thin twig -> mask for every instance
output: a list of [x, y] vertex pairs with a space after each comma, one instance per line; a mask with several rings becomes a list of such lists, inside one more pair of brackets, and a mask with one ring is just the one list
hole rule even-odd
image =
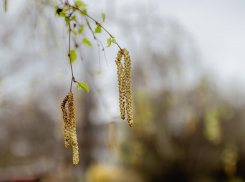
[[[72, 91], [72, 84], [74, 78], [75, 80], [73, 73], [72, 63], [71, 59], [70, 48], [70, 35], [71, 37], [70, 33], [71, 34], [70, 19], [71, 16], [74, 11], [69, 15], [68, 19], [69, 29], [69, 51], [68, 55], [70, 59], [70, 63], [72, 76], [70, 90], [71, 93]], [[70, 11], [70, 6], [68, 6], [68, 7]], [[67, 0], [67, 4], [68, 2], [68, 0]]]
[[104, 56], [106, 61], [107, 66], [109, 67], [109, 66], [106, 56], [105, 49], [102, 43], [99, 39], [96, 40], [99, 42], [103, 49], [101, 50], [104, 52]]
[[[70, 19], [71, 15], [75, 12], [75, 10], [81, 11], [80, 12], [85, 15], [89, 18], [93, 20], [96, 24], [96, 25], [101, 26], [103, 30], [104, 30], [109, 34], [111, 38], [114, 38], [114, 36], [107, 31], [101, 24], [101, 23], [97, 21], [90, 16], [86, 13], [78, 8], [74, 6], [71, 6], [68, 1], [69, 0], [66, 0], [66, 4], [68, 7], [68, 12], [70, 12], [70, 7], [73, 8], [73, 12], [68, 16], [69, 34], [69, 52], [68, 54], [70, 61], [71, 70], [72, 76], [70, 90], [71, 93], [72, 91], [72, 82], [78, 83], [75, 79], [73, 72], [71, 57], [70, 50], [71, 31]], [[103, 45], [100, 40], [98, 40], [93, 31], [87, 19], [86, 20], [86, 21], [94, 37], [94, 38], [97, 42], [98, 47], [99, 49], [99, 42], [102, 45], [103, 49], [103, 51], [106, 51], [105, 50]], [[122, 50], [118, 43], [116, 41], [116, 43], [120, 50]], [[107, 60], [106, 60], [107, 66], [108, 66]], [[105, 52], [104, 52], [104, 56], [105, 54]], [[105, 56], [105, 60], [106, 58], [106, 56]], [[99, 59], [100, 61], [100, 56]]]
[[[102, 104], [105, 109], [107, 114], [108, 114], [108, 116], [112, 118], [112, 117], [104, 100], [101, 96], [101, 94], [95, 83], [92, 75], [91, 74], [92, 71], [89, 69], [84, 69], [84, 72], [88, 73], [84, 75], [90, 80], [90, 82], [94, 87], [96, 92], [95, 92], [100, 100]], [[86, 67], [84, 60], [81, 61], [84, 67]], [[80, 48], [78, 49], [80, 54], [81, 54], [81, 50]], [[77, 81], [74, 82], [78, 83]]]
[[[75, 38], [73, 37], [75, 36], [72, 37], [74, 42], [75, 42], [75, 46], [76, 48], [80, 47], [81, 44], [78, 44]], [[81, 60], [83, 60], [83, 57], [81, 52], [80, 51]]]
[[[74, 6], [69, 5], [69, 7], [71, 7], [75, 10], [77, 10], [84, 14], [85, 15], [89, 18], [93, 20], [96, 24], [97, 25], [102, 27], [102, 29], [103, 29], [109, 34], [111, 38], [114, 38], [114, 36], [107, 31], [101, 24], [101, 23], [97, 21], [90, 16], [86, 13], [78, 8]], [[118, 43], [116, 43], [120, 50], [122, 50]]]
[[94, 38], [97, 42], [98, 47], [100, 44], [102, 47], [102, 51], [104, 52], [104, 56], [106, 61], [107, 66], [109, 66], [108, 63], [105, 52], [105, 49], [103, 44], [95, 35], [88, 21], [87, 20], [86, 18], [87, 23], [89, 27], [89, 28], [93, 34], [94, 36]]
[[99, 58], [100, 72], [101, 70], [101, 65], [100, 52], [99, 46], [100, 46], [98, 42], [97, 37], [96, 38], [95, 34], [92, 29], [89, 22], [88, 21], [86, 17], [85, 16], [86, 22], [89, 28], [93, 35], [94, 40], [96, 40], [98, 48]]
[[89, 28], [92, 33], [94, 38], [97, 42], [98, 47], [100, 43], [100, 45], [101, 45], [103, 49], [101, 50], [104, 51], [104, 54], [107, 66], [109, 66], [107, 60], [104, 47], [102, 43], [95, 35], [95, 34], [92, 29], [88, 20], [87, 19], [88, 18], [84, 18], [86, 19], [86, 24], [87, 23]]

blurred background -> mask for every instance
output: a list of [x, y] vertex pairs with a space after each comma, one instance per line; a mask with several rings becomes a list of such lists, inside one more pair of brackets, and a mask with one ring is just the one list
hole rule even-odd
[[[4, 10], [4, 0], [0, 4], [0, 151], [0, 181], [10, 181], [27, 182], [36, 181], [47, 182], [51, 181], [110, 182], [245, 182], [245, 100], [244, 96], [245, 88], [245, 0], [196, 1], [192, 0], [144, 0], [121, 0], [82, 1], [87, 4], [88, 14], [98, 21], [102, 21], [101, 12], [106, 14], [104, 25], [115, 37], [120, 46], [128, 49], [132, 62], [132, 83], [134, 123], [132, 128], [128, 126], [127, 122], [120, 119], [118, 96], [117, 71], [115, 61], [118, 48], [114, 43], [106, 49], [108, 36], [105, 32], [96, 35], [104, 45], [105, 51], [98, 47], [90, 30], [86, 26], [83, 35], [72, 35], [71, 48], [77, 50], [78, 58], [73, 64], [75, 79], [90, 86], [90, 94], [73, 86], [80, 158], [78, 166], [72, 166], [72, 149], [66, 149], [64, 145], [62, 113], [60, 107], [62, 100], [69, 91], [71, 76], [68, 57], [68, 34], [64, 19], [55, 15], [55, 6], [62, 1], [40, 0], [36, 1], [30, 0], [7, 1], [7, 11]], [[92, 44], [92, 49], [81, 42], [84, 35]], [[76, 18], [82, 24], [87, 24], [81, 15]], [[97, 26], [90, 21], [92, 28]]]

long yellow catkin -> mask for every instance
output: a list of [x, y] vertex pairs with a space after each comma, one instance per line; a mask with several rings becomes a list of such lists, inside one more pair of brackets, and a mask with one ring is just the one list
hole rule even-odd
[[125, 82], [125, 89], [126, 103], [127, 119], [128, 122], [131, 127], [133, 124], [133, 117], [132, 106], [132, 102], [131, 85], [131, 60], [129, 54], [129, 53], [125, 47], [123, 50], [124, 62], [124, 66]]
[[121, 114], [121, 118], [124, 119], [125, 119], [125, 114], [126, 116], [125, 109], [125, 84], [124, 71], [123, 66], [121, 62], [122, 57], [123, 53], [120, 49], [117, 55], [116, 60], [116, 62], [115, 60], [117, 67], [118, 80], [119, 90], [119, 105]]
[[75, 116], [74, 103], [73, 94], [74, 93], [70, 92], [68, 94], [68, 109], [69, 113], [70, 127], [70, 137], [72, 146], [73, 158], [73, 164], [76, 165], [78, 164], [79, 160], [79, 155], [78, 146], [76, 130], [76, 123]]
[[70, 133], [69, 118], [67, 116], [67, 111], [65, 106], [67, 101], [68, 101], [68, 96], [66, 96], [63, 101], [61, 105], [61, 108], [63, 113], [63, 117], [64, 123], [63, 128], [65, 140], [65, 147], [68, 148], [69, 148], [70, 138]]

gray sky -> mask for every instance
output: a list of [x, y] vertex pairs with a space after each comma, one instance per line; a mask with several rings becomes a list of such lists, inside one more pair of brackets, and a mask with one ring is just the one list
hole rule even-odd
[[205, 66], [205, 69], [215, 77], [222, 84], [229, 85], [233, 83], [240, 84], [244, 87], [245, 85], [245, 74], [244, 70], [245, 66], [245, 1], [241, 0], [207, 0], [203, 1], [187, 0], [183, 1], [179, 0], [168, 0], [164, 1], [159, 1], [159, 11], [165, 16], [175, 17], [188, 31], [192, 33], [198, 44], [197, 44], [202, 55], [202, 61]]

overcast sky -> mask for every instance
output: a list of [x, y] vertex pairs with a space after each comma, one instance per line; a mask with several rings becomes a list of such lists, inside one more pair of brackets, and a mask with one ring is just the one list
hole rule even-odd
[[190, 0], [167, 0], [165, 1], [159, 1], [159, 9], [164, 16], [168, 16], [175, 17], [188, 31], [192, 33], [198, 44], [201, 54], [205, 69], [221, 82], [227, 86], [235, 82], [236, 84], [240, 83], [244, 88], [245, 84], [245, 70], [244, 72], [245, 64], [245, 0], [204, 0], [200, 1]]

